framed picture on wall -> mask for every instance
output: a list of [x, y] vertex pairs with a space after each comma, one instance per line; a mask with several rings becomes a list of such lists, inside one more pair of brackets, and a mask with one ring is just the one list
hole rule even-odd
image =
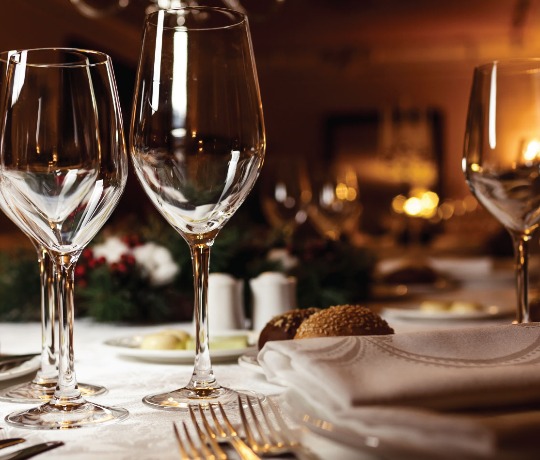
[[358, 179], [363, 210], [362, 225], [364, 231], [373, 234], [384, 233], [387, 229], [387, 219], [391, 212], [392, 201], [397, 195], [408, 196], [418, 190], [434, 191], [441, 199], [443, 178], [442, 171], [442, 125], [443, 117], [441, 111], [431, 108], [425, 109], [413, 108], [407, 109], [395, 108], [387, 110], [368, 110], [351, 113], [333, 114], [327, 117], [325, 125], [325, 149], [328, 162], [354, 171]]

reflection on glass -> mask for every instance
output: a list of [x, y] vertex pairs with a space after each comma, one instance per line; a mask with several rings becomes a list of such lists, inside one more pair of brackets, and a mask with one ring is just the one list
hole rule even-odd
[[333, 168], [323, 171], [319, 171], [313, 174], [312, 179], [313, 198], [309, 208], [309, 216], [315, 227], [323, 237], [338, 241], [344, 234], [350, 236], [358, 230], [359, 220], [362, 213], [362, 207], [360, 199], [360, 191], [357, 176], [353, 169], [345, 167], [340, 169]]
[[261, 177], [261, 184], [260, 195], [263, 212], [270, 225], [277, 231], [281, 233], [288, 243], [292, 240], [295, 230], [307, 220], [307, 208], [311, 200], [311, 188], [305, 163], [298, 159], [282, 159], [273, 161], [266, 165]]

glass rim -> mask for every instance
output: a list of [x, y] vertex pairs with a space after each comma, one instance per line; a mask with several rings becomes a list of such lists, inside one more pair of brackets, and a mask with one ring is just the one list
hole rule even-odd
[[507, 69], [517, 71], [525, 71], [540, 70], [540, 57], [524, 57], [520, 58], [515, 58], [495, 59], [491, 61], [480, 64], [474, 67], [476, 72], [485, 73], [491, 72], [494, 67], [498, 69]]
[[41, 48], [17, 49], [2, 51], [0, 53], [0, 62], [10, 65], [13, 64], [18, 65], [23, 63], [14, 61], [12, 57], [16, 55], [20, 55], [24, 53], [51, 52], [55, 52], [56, 51], [78, 53], [84, 56], [96, 56], [100, 58], [97, 62], [86, 62], [82, 63], [72, 62], [29, 62], [25, 61], [24, 64], [26, 67], [47, 68], [63, 68], [86, 67], [91, 67], [110, 64], [112, 58], [106, 53], [101, 51], [74, 47], [43, 47]]
[[223, 30], [240, 26], [247, 23], [247, 15], [241, 12], [229, 8], [206, 6], [185, 6], [185, 7], [165, 9], [160, 9], [146, 15], [145, 21], [147, 25], [157, 27], [158, 22], [156, 18], [160, 15], [172, 15], [179, 16], [182, 11], [208, 11], [217, 12], [233, 16], [236, 20], [230, 22], [230, 24], [218, 26], [212, 26], [188, 27], [184, 25], [170, 26], [163, 26], [164, 31], [165, 30], [188, 31]]

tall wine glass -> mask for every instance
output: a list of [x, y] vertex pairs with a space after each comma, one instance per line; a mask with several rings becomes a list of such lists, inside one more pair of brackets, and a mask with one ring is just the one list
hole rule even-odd
[[273, 161], [266, 165], [260, 180], [260, 196], [263, 213], [271, 226], [282, 234], [286, 242], [291, 242], [297, 227], [307, 221], [307, 208], [311, 199], [311, 189], [305, 162], [296, 158], [281, 158]]
[[[22, 230], [30, 240], [36, 251], [40, 277], [40, 302], [41, 324], [41, 346], [40, 367], [32, 380], [9, 386], [0, 390], [0, 400], [9, 402], [28, 403], [47, 401], [53, 396], [58, 376], [56, 333], [55, 323], [56, 313], [56, 297], [54, 291], [54, 266], [45, 247], [32, 237], [29, 231]], [[7, 73], [9, 57], [17, 52], [13, 50], [0, 52], [0, 86]], [[84, 395], [98, 395], [106, 393], [106, 389], [101, 386], [80, 383], [79, 387]], [[17, 223], [17, 219], [0, 193], [0, 208], [11, 221]]]
[[119, 104], [110, 57], [100, 52], [74, 49], [34, 49], [19, 51], [10, 56], [6, 77], [1, 86], [0, 121], [0, 190], [18, 225], [47, 250], [54, 264], [57, 301], [59, 306], [59, 374], [54, 394], [49, 402], [40, 406], [7, 415], [6, 420], [11, 425], [37, 429], [69, 429], [122, 419], [127, 416], [127, 410], [101, 406], [85, 400], [78, 387], [74, 366], [73, 337], [74, 303], [73, 293], [75, 265], [82, 251], [112, 213], [124, 188], [127, 176], [127, 159]]
[[466, 181], [473, 193], [482, 205], [509, 231], [514, 243], [516, 262], [517, 309], [516, 323], [530, 322], [528, 298], [528, 245], [540, 222], [540, 60], [534, 59], [495, 61], [479, 66], [475, 69], [470, 97], [464, 147], [463, 169]]
[[340, 240], [343, 235], [350, 235], [356, 230], [362, 211], [358, 180], [355, 170], [346, 167], [342, 168], [331, 166], [327, 168], [313, 170], [311, 180], [313, 192], [313, 197], [308, 209], [308, 215], [320, 235], [334, 241]]
[[186, 386], [169, 392], [147, 396], [143, 400], [146, 404], [163, 409], [185, 409], [189, 403], [209, 404], [220, 401], [224, 404], [236, 402], [236, 392], [220, 385], [214, 375], [210, 358], [208, 334], [207, 293], [210, 250], [219, 231], [244, 201], [258, 177], [265, 151], [265, 135], [261, 102], [247, 18], [243, 14], [225, 9], [202, 7], [187, 7], [171, 10], [160, 10], [146, 17], [133, 106], [130, 143], [135, 170], [144, 189], [157, 209], [185, 240], [190, 247], [193, 267], [195, 299], [194, 310], [196, 333], [194, 373]]

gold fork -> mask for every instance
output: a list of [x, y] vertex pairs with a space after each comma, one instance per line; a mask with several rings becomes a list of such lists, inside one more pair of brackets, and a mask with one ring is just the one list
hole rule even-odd
[[[293, 432], [286, 424], [279, 410], [271, 399], [267, 398], [267, 405], [271, 410], [266, 409], [262, 401], [258, 397], [258, 405], [261, 415], [257, 416], [250, 398], [246, 398], [246, 403], [251, 415], [252, 425], [249, 424], [243, 405], [241, 397], [238, 395], [238, 404], [243, 427], [247, 443], [253, 451], [262, 456], [272, 456], [281, 455], [287, 453], [292, 453], [298, 458], [309, 460], [313, 460], [319, 458], [303, 446], [296, 440]], [[270, 420], [269, 412], [272, 413], [275, 423]]]
[[199, 405], [199, 411], [203, 425], [209, 437], [213, 439], [216, 443], [220, 441], [225, 441], [233, 447], [242, 460], [260, 460], [259, 456], [241, 439], [236, 430], [230, 421], [221, 403], [218, 403], [218, 407], [220, 411], [223, 421], [223, 423], [221, 423], [212, 404], [205, 406], [209, 411], [213, 421], [213, 428], [210, 423], [203, 410], [203, 407]]
[[223, 453], [224, 457], [216, 457], [214, 451], [211, 451], [206, 444], [206, 437], [197, 424], [195, 424], [196, 430], [199, 437], [199, 444], [197, 445], [193, 440], [188, 430], [185, 422], [182, 422], [184, 437], [184, 441], [175, 423], [173, 423], [173, 429], [182, 460], [208, 460], [227, 459], [226, 455], [219, 449]]
[[[206, 433], [201, 429], [198, 422], [196, 417], [192, 406], [188, 407], [191, 419], [196, 430], [200, 440], [202, 444], [207, 443], [209, 444], [214, 454], [214, 458], [217, 460], [226, 460], [227, 456], [224, 451], [220, 447], [216, 437], [211, 435], [205, 424]], [[201, 410], [201, 406], [199, 406], [199, 410]]]

